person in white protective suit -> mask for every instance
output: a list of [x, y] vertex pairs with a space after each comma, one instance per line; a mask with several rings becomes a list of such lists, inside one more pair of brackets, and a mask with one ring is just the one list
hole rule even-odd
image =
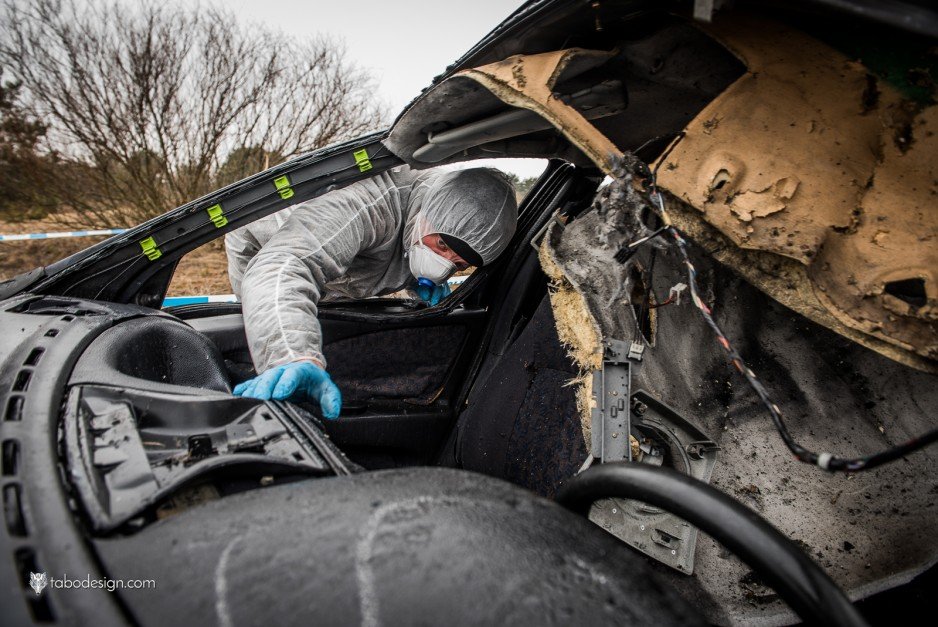
[[451, 171], [430, 170], [418, 171], [400, 167], [283, 210], [230, 233], [225, 238], [232, 288], [241, 299], [248, 344], [258, 376], [234, 387], [234, 394], [259, 399], [317, 400], [326, 418], [337, 419], [341, 409], [341, 393], [329, 377], [323, 352], [321, 327], [317, 319], [319, 301], [324, 298], [364, 298], [410, 289], [433, 306], [450, 293], [447, 280], [456, 270], [491, 263], [506, 248], [517, 226], [517, 204], [511, 182], [497, 170], [480, 168]]

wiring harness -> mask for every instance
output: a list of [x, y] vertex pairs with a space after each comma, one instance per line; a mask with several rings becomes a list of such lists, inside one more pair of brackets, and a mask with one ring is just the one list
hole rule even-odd
[[679, 251], [687, 272], [688, 285], [692, 301], [716, 337], [717, 341], [726, 353], [733, 366], [741, 373], [767, 409], [775, 427], [786, 445], [798, 461], [818, 466], [824, 470], [833, 471], [855, 472], [869, 469], [893, 461], [922, 448], [938, 440], [938, 428], [933, 429], [898, 446], [867, 456], [852, 458], [840, 457], [828, 452], [815, 453], [796, 442], [786, 426], [780, 408], [771, 398], [767, 389], [752, 369], [747, 366], [739, 353], [716, 322], [711, 309], [700, 297], [696, 279], [697, 273], [689, 255], [687, 242], [671, 222], [666, 212], [662, 193], [657, 187], [657, 170], [681, 137], [679, 136], [659, 159], [655, 169], [651, 170], [644, 164], [638, 167], [638, 174], [648, 179], [647, 199], [664, 225], [653, 233], [624, 246], [623, 250], [633, 251], [642, 244], [660, 235], [669, 236]]

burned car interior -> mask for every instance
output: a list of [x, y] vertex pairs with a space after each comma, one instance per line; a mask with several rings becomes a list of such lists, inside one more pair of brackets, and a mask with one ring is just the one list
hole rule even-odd
[[[840, 8], [835, 2], [737, 3], [713, 13], [713, 3], [583, 2], [529, 1], [439, 77], [383, 131], [292, 159], [43, 268], [0, 284], [0, 385], [5, 520], [4, 610], [17, 622], [132, 624], [260, 622], [265, 615], [283, 623], [519, 623], [862, 624], [934, 583], [938, 538], [935, 410], [938, 406], [938, 235], [935, 89], [922, 68], [937, 68], [938, 14], [917, 2], [902, 6], [909, 19]], [[331, 375], [345, 397], [340, 420], [324, 421], [316, 405], [232, 397], [233, 386], [255, 375], [238, 302], [159, 308], [179, 258], [207, 241], [293, 204], [401, 165], [425, 168], [495, 157], [551, 159], [519, 207], [518, 227], [507, 250], [436, 306], [390, 299], [321, 303], [320, 319]], [[160, 590], [33, 595], [21, 579], [38, 570], [160, 577]]]

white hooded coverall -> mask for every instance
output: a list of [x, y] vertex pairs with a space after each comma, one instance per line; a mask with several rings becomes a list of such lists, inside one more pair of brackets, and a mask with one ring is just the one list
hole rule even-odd
[[231, 284], [242, 305], [249, 349], [258, 374], [274, 366], [308, 358], [327, 366], [322, 350], [322, 332], [317, 316], [320, 299], [342, 297], [357, 299], [388, 294], [417, 285], [406, 259], [406, 251], [426, 234], [441, 233], [458, 237], [478, 253], [487, 265], [506, 248], [516, 227], [517, 209], [514, 191], [506, 177], [496, 170], [481, 168], [449, 171], [433, 170], [418, 171], [402, 166], [280, 211], [229, 233], [225, 239]]

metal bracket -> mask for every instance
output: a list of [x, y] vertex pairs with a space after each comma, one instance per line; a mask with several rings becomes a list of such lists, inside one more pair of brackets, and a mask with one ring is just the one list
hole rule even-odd
[[[706, 434], [671, 408], [642, 390], [632, 393], [630, 410], [635, 413], [633, 428], [643, 440], [639, 448], [641, 454], [636, 463], [660, 465], [670, 462], [677, 470], [704, 482], [709, 482], [719, 448]], [[697, 530], [676, 516], [637, 501], [613, 498], [596, 501], [590, 513], [590, 519], [625, 542], [649, 556], [685, 574], [693, 573]]]
[[627, 343], [623, 341], [611, 339], [606, 341], [602, 368], [593, 372], [591, 425], [592, 441], [592, 455], [603, 463], [632, 460], [630, 441], [630, 392], [633, 367], [637, 367], [641, 361], [645, 346], [638, 342]]
[[554, 223], [559, 224], [561, 228], [565, 228], [566, 224], [561, 217], [558, 209], [554, 214], [551, 219], [546, 222], [531, 239], [529, 243], [535, 251], [539, 253], [540, 247], [548, 229]]
[[[646, 346], [641, 342], [626, 342], [610, 339], [605, 342], [602, 368], [593, 372], [592, 401], [592, 451], [580, 471], [584, 470], [595, 462], [631, 462], [661, 465], [667, 460], [679, 470], [701, 481], [709, 482], [719, 447], [707, 435], [668, 406], [642, 391], [631, 392], [631, 382], [641, 366]], [[590, 519], [628, 544], [657, 560], [685, 574], [693, 573], [697, 529], [677, 517], [637, 501], [618, 499], [603, 499], [595, 503], [590, 513]], [[633, 431], [639, 439], [638, 458], [633, 460], [630, 436]], [[636, 421], [632, 425], [632, 412]]]

